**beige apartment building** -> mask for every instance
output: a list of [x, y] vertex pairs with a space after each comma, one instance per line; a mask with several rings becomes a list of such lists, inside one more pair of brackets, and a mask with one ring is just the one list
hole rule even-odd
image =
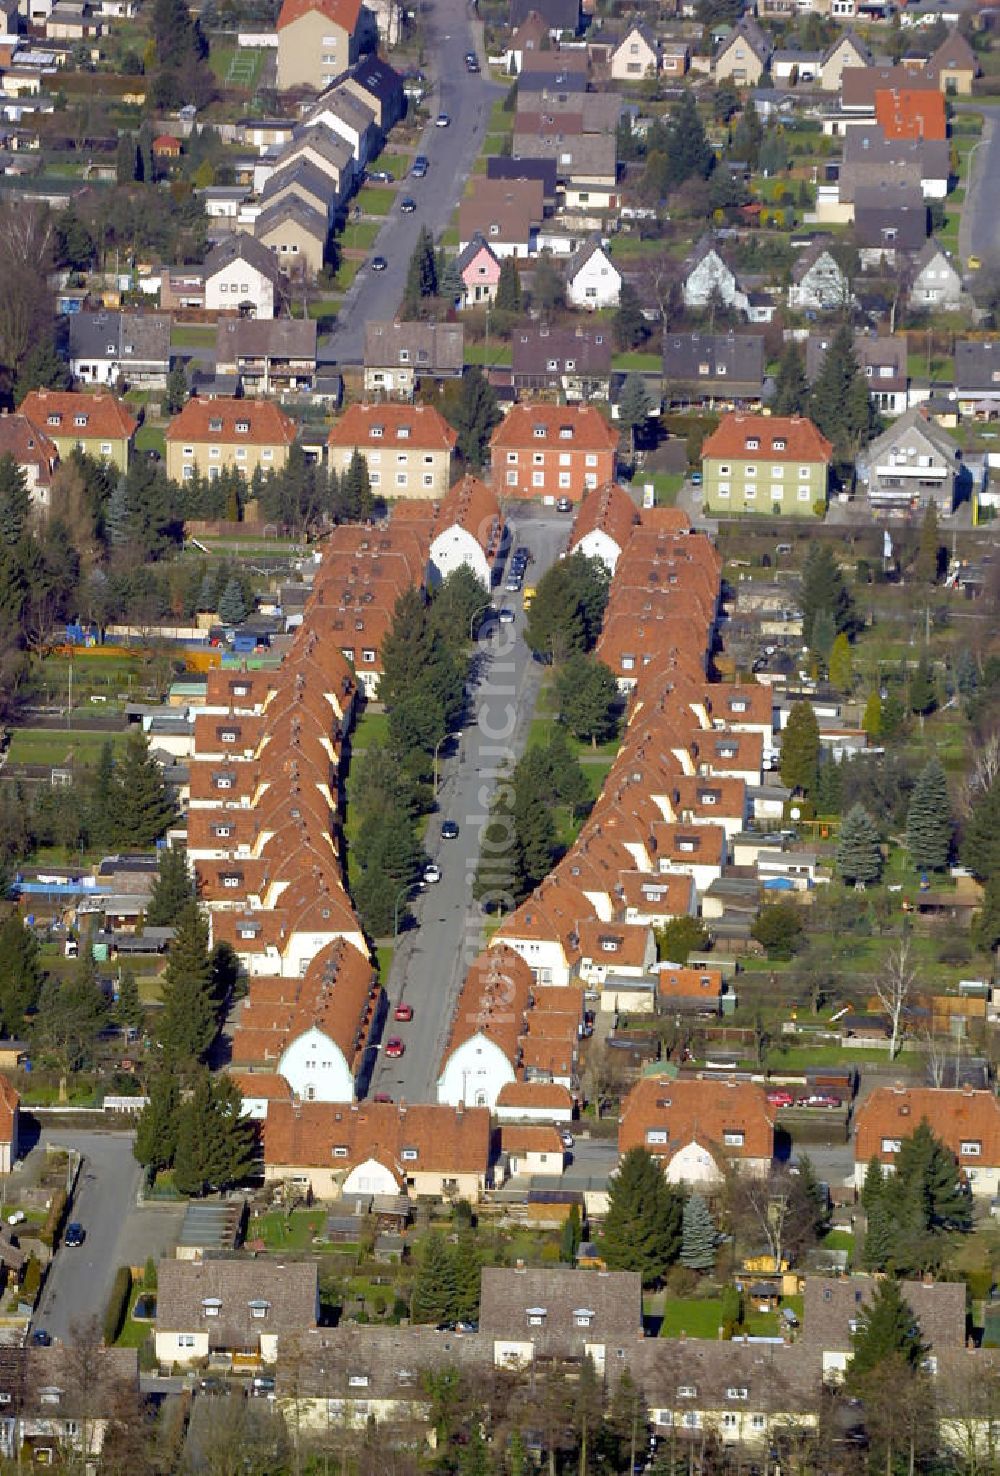
[[248, 479], [259, 466], [262, 472], [275, 471], [284, 467], [295, 436], [295, 422], [274, 402], [229, 398], [190, 400], [171, 422], [165, 433], [167, 475], [178, 481], [192, 480], [196, 473], [210, 480], [217, 479], [223, 467], [234, 467]]

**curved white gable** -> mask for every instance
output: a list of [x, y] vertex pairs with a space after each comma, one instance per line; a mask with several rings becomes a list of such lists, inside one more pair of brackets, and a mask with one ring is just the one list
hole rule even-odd
[[350, 1067], [339, 1046], [317, 1027], [313, 1026], [292, 1041], [282, 1054], [277, 1069], [288, 1082], [294, 1093], [304, 1101], [349, 1102], [354, 1100], [355, 1082]]
[[513, 1065], [497, 1044], [482, 1032], [478, 1032], [460, 1045], [449, 1056], [438, 1082], [438, 1102], [450, 1105], [485, 1106], [493, 1110], [502, 1087], [516, 1080]]

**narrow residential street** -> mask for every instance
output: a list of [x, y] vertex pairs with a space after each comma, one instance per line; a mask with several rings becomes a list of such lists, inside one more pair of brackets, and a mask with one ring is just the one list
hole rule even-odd
[[[481, 73], [468, 73], [464, 54], [476, 48], [466, 0], [435, 0], [426, 18], [428, 66], [435, 74], [435, 85], [426, 100], [431, 116], [417, 151], [426, 154], [430, 164], [424, 179], [406, 178], [369, 254], [345, 296], [336, 325], [324, 344], [324, 354], [338, 363], [361, 363], [365, 325], [367, 321], [393, 318], [403, 295], [409, 261], [422, 227], [428, 227], [435, 238], [446, 229], [486, 136], [491, 107], [504, 90]], [[412, 214], [401, 214], [399, 201], [410, 194], [418, 207]], [[386, 259], [386, 269], [376, 274], [369, 263], [379, 254]], [[452, 120], [446, 129], [435, 126], [434, 119], [442, 111]]]
[[[434, 1101], [439, 1064], [459, 987], [484, 941], [483, 916], [470, 891], [478, 860], [481, 828], [490, 810], [497, 769], [514, 762], [524, 752], [545, 668], [535, 661], [523, 639], [524, 615], [520, 594], [505, 594], [501, 587], [492, 602], [516, 612], [514, 625], [492, 625], [493, 636], [479, 640], [481, 667], [465, 729], [441, 764], [438, 808], [429, 819], [426, 850], [442, 871], [441, 882], [429, 885], [412, 907], [417, 925], [401, 935], [388, 982], [390, 1009], [383, 1041], [397, 1034], [406, 1048], [402, 1059], [388, 1059], [381, 1051], [370, 1090], [410, 1101]], [[535, 555], [524, 582], [532, 586], [564, 550], [571, 527], [571, 517], [545, 508], [526, 507], [512, 515], [512, 545], [525, 544]], [[414, 1017], [408, 1024], [392, 1021], [392, 1008], [402, 1000], [413, 1007]], [[458, 825], [457, 838], [441, 839], [441, 824], [449, 819]]]
[[970, 110], [984, 115], [984, 127], [981, 139], [974, 145], [959, 231], [959, 255], [962, 268], [971, 256], [978, 256], [984, 267], [1000, 265], [1000, 125], [1000, 107], [988, 105], [957, 104], [956, 111]]

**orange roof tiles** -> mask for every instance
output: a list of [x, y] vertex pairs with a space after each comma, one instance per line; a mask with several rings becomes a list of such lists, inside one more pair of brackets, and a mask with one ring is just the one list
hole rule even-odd
[[708, 1000], [717, 1000], [723, 993], [722, 970], [661, 966], [657, 978], [657, 993], [665, 1000], [680, 998], [704, 998]]
[[622, 551], [641, 520], [638, 509], [626, 490], [616, 483], [608, 483], [584, 495], [576, 515], [568, 551], [573, 552], [587, 535], [593, 532], [602, 532]]
[[334, 448], [387, 448], [405, 445], [432, 450], [452, 451], [457, 443], [457, 434], [435, 407], [430, 405], [376, 404], [352, 404], [334, 425], [328, 436], [328, 444]]
[[304, 16], [316, 13], [353, 35], [357, 27], [361, 8], [360, 0], [283, 0], [276, 27], [279, 31], [293, 24]]
[[616, 450], [621, 433], [609, 424], [595, 407], [587, 405], [522, 404], [514, 406], [496, 428], [490, 440], [494, 452], [530, 448], [536, 450], [553, 449], [561, 451], [601, 451]]
[[501, 1151], [508, 1154], [522, 1154], [535, 1153], [552, 1154], [562, 1159], [564, 1151], [559, 1131], [553, 1126], [537, 1126], [505, 1125], [501, 1128], [500, 1139]]
[[[983, 1090], [887, 1086], [874, 1088], [855, 1111], [855, 1161], [866, 1164], [874, 1155], [886, 1164], [894, 1162], [895, 1154], [887, 1150], [885, 1145], [909, 1137], [925, 1118], [936, 1135], [963, 1165], [984, 1168], [1000, 1167], [1000, 1102], [993, 1091]], [[962, 1152], [962, 1144], [966, 1144], [975, 1151]]]
[[640, 1079], [622, 1103], [618, 1143], [621, 1154], [635, 1147], [644, 1147], [656, 1157], [672, 1158], [678, 1150], [694, 1140], [717, 1147], [729, 1159], [771, 1160], [775, 1137], [764, 1088], [751, 1082], [651, 1076]]
[[832, 455], [832, 445], [808, 418], [752, 415], [731, 412], [724, 417], [717, 428], [704, 441], [702, 451], [702, 459], [758, 460], [772, 462], [829, 462]]
[[[367, 1102], [353, 1105], [306, 1102], [272, 1104], [263, 1128], [264, 1159], [266, 1166], [343, 1166], [345, 1171], [374, 1157], [396, 1170], [401, 1183], [415, 1170], [486, 1174], [490, 1162], [491, 1127], [489, 1110], [482, 1108], [461, 1109], [435, 1104], [416, 1105]], [[403, 1163], [402, 1150], [416, 1149], [417, 1158]], [[346, 1148], [346, 1154], [333, 1155], [336, 1148]]]
[[498, 547], [504, 524], [500, 503], [494, 491], [478, 478], [467, 473], [461, 480], [453, 485], [437, 507], [435, 513], [433, 532], [435, 538], [451, 527], [458, 526], [473, 536], [487, 555], [492, 555]]
[[51, 438], [70, 435], [79, 440], [102, 439], [130, 439], [138, 427], [137, 421], [122, 402], [107, 393], [90, 394], [38, 389], [30, 392], [21, 404], [20, 413]]
[[534, 1110], [563, 1110], [572, 1109], [573, 1099], [569, 1089], [557, 1083], [531, 1082], [517, 1081], [503, 1085], [497, 1097], [497, 1106], [513, 1109]]
[[945, 98], [943, 92], [904, 88], [878, 89], [875, 94], [875, 117], [886, 139], [938, 141], [947, 139], [947, 124]]
[[190, 399], [168, 425], [165, 436], [167, 442], [278, 446], [290, 446], [296, 438], [296, 424], [274, 401], [220, 397], [212, 400]]
[[17, 1090], [7, 1077], [0, 1075], [0, 1142], [13, 1143], [15, 1119], [18, 1113], [20, 1102], [20, 1097]]
[[530, 1003], [533, 980], [530, 968], [516, 952], [506, 947], [494, 947], [480, 955], [469, 970], [457, 1003], [447, 1044], [443, 1053], [442, 1065], [458, 1046], [480, 1033], [496, 1043], [510, 1062], [514, 1062]]

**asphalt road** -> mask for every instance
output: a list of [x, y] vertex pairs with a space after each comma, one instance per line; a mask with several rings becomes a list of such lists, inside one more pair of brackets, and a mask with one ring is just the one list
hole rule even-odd
[[[102, 1320], [115, 1273], [121, 1264], [140, 1264], [148, 1254], [158, 1254], [176, 1226], [176, 1217], [168, 1210], [164, 1217], [158, 1208], [135, 1209], [141, 1171], [132, 1154], [131, 1133], [64, 1130], [55, 1125], [43, 1129], [40, 1142], [79, 1152], [84, 1159], [77, 1191], [68, 1219], [81, 1222], [87, 1235], [81, 1248], [58, 1248], [31, 1328], [44, 1328], [54, 1340], [72, 1341], [74, 1331], [95, 1316]], [[137, 1217], [142, 1221], [137, 1234]]]
[[[412, 906], [416, 925], [402, 934], [393, 961], [388, 986], [390, 1009], [370, 1090], [410, 1101], [436, 1101], [436, 1078], [459, 987], [483, 943], [483, 915], [472, 899], [471, 886], [478, 862], [481, 829], [489, 813], [497, 768], [518, 758], [524, 750], [541, 682], [542, 667], [534, 661], [522, 637], [524, 622], [521, 595], [507, 595], [500, 589], [494, 595], [494, 606], [511, 608], [517, 617], [514, 626], [491, 622], [492, 636], [479, 638], [479, 677], [471, 693], [469, 714], [463, 734], [441, 758], [438, 810], [429, 817], [427, 852], [441, 867], [442, 881], [428, 886]], [[570, 516], [528, 506], [513, 515], [512, 545], [525, 544], [535, 555], [524, 583], [531, 585], [565, 548], [571, 526]], [[406, 1024], [392, 1021], [392, 1008], [401, 1000], [413, 1006], [414, 1019]], [[404, 1042], [405, 1056], [393, 1060], [384, 1055], [384, 1042], [395, 1035]], [[454, 820], [460, 829], [457, 839], [443, 840], [440, 833], [444, 820]]]
[[974, 147], [970, 178], [961, 217], [959, 235], [959, 254], [963, 265], [970, 255], [978, 256], [984, 265], [1000, 266], [1000, 107], [958, 104], [955, 111], [972, 110], [984, 115], [984, 130], [982, 138]]
[[[409, 261], [422, 227], [427, 226], [435, 237], [446, 229], [484, 140], [492, 104], [502, 93], [502, 88], [488, 80], [485, 72], [467, 73], [464, 54], [476, 49], [466, 0], [436, 0], [427, 17], [427, 52], [436, 82], [426, 101], [432, 116], [418, 149], [429, 159], [429, 170], [422, 180], [407, 178], [372, 248], [346, 295], [335, 328], [323, 344], [324, 355], [340, 363], [361, 363], [365, 322], [393, 318], [404, 292]], [[402, 214], [398, 202], [409, 194], [418, 206], [413, 214]], [[385, 257], [387, 269], [375, 274], [369, 264], [376, 255]], [[450, 116], [450, 127], [438, 129], [433, 120], [440, 111]], [[342, 239], [350, 243], [349, 224]]]

